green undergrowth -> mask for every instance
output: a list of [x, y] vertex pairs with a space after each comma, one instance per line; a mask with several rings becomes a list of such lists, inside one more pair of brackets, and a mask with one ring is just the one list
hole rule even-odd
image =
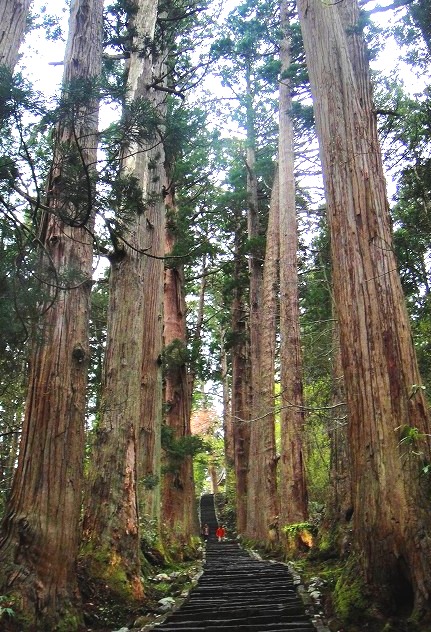
[[202, 542], [200, 536], [192, 536], [188, 539], [182, 539], [179, 534], [174, 537], [167, 533], [163, 533], [163, 538], [166, 563], [172, 564], [192, 562], [200, 558], [201, 554]]
[[[93, 630], [105, 631], [124, 627], [132, 628], [137, 620], [153, 619], [158, 611], [159, 606], [158, 601], [165, 597], [178, 598], [183, 592], [187, 592], [192, 586], [191, 576], [198, 572], [201, 562], [196, 560], [178, 563], [171, 563], [160, 559], [160, 564], [152, 567], [143, 579], [144, 597], [140, 602], [120, 598], [109, 590], [107, 585], [103, 588], [103, 582], [97, 581], [85, 574], [80, 575], [80, 587], [83, 598], [84, 615], [85, 623]], [[177, 576], [171, 580], [158, 579], [164, 575], [169, 577], [173, 574]]]
[[53, 617], [46, 615], [42, 620], [40, 616], [37, 616], [34, 607], [27, 611], [23, 606], [23, 600], [19, 594], [0, 595], [0, 630], [3, 632], [23, 632], [23, 630], [49, 630], [53, 632], [77, 632], [82, 629], [82, 611], [74, 604], [68, 601], [63, 602], [61, 607]]

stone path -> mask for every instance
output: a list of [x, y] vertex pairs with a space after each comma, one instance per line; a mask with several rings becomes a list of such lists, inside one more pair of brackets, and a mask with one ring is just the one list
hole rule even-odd
[[305, 613], [304, 604], [297, 594], [293, 578], [287, 566], [281, 563], [264, 561], [253, 558], [236, 543], [227, 541], [219, 543], [214, 535], [217, 523], [212, 494], [201, 498], [201, 523], [210, 525], [210, 536], [206, 546], [206, 555], [203, 574], [185, 602], [178, 610], [169, 615], [161, 625], [154, 626], [154, 630], [166, 632], [204, 630], [208, 632], [216, 632], [240, 630], [246, 632], [316, 632], [317, 628], [313, 624], [309, 615]]

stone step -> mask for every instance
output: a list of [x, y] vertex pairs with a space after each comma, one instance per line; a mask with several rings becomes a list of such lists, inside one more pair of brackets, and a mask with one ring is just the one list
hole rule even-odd
[[154, 631], [172, 632], [176, 631], [191, 632], [202, 630], [213, 632], [241, 631], [246, 632], [316, 632], [316, 629], [306, 612], [303, 603], [297, 594], [292, 576], [287, 566], [281, 563], [260, 561], [252, 557], [235, 542], [227, 540], [219, 543], [215, 537], [217, 523], [213, 499], [210, 495], [202, 497], [200, 506], [201, 524], [208, 524], [210, 533], [206, 546], [203, 574], [181, 608], [167, 616], [164, 622], [153, 627]]

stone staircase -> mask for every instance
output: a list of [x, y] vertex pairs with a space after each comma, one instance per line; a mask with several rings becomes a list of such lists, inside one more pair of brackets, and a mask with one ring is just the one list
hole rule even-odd
[[215, 535], [217, 522], [212, 495], [204, 495], [201, 500], [201, 525], [207, 523], [210, 528], [210, 535], [206, 545], [206, 554], [203, 573], [198, 583], [182, 606], [166, 618], [164, 622], [152, 629], [166, 632], [181, 631], [189, 632], [203, 630], [210, 632], [235, 631], [240, 630], [246, 632], [316, 632], [316, 628], [305, 611], [304, 604], [297, 594], [292, 575], [284, 564], [254, 559], [235, 542], [225, 541], [219, 543]]

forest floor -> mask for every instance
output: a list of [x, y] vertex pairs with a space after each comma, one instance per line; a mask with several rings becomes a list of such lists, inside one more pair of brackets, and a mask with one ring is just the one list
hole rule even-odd
[[145, 598], [142, 604], [133, 609], [121, 603], [121, 601], [110, 596], [101, 594], [99, 586], [81, 585], [81, 589], [84, 599], [84, 617], [87, 632], [124, 632], [134, 630], [141, 632], [147, 632], [157, 623], [161, 622], [168, 613], [174, 608], [178, 608], [187, 597], [191, 589], [195, 586], [202, 571], [202, 557], [172, 565], [165, 564], [154, 568], [154, 572], [147, 577], [146, 584]]

